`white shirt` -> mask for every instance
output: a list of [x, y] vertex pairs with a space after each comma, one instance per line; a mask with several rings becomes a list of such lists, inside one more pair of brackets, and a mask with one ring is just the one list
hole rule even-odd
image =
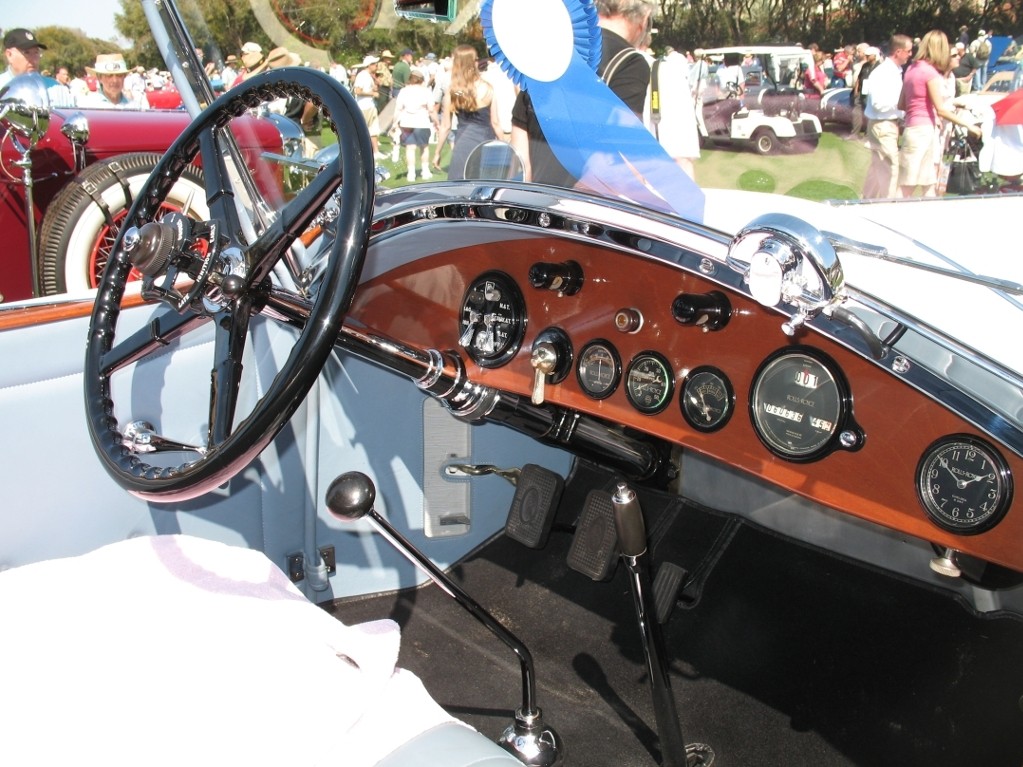
[[359, 93], [364, 90], [367, 94], [377, 89], [376, 82], [368, 68], [364, 68], [359, 70], [354, 79], [353, 86], [353, 91], [356, 97], [359, 108], [364, 110], [375, 106], [375, 101], [373, 96]]
[[689, 66], [684, 56], [677, 52], [673, 52], [660, 62], [651, 62], [651, 66], [657, 66], [657, 74], [659, 97], [659, 120], [655, 123], [650, 104], [650, 92], [649, 88], [644, 109], [644, 123], [672, 159], [695, 159], [700, 157], [699, 137], [696, 116], [696, 106], [688, 86]]
[[873, 69], [864, 84], [867, 100], [864, 112], [867, 119], [874, 120], [887, 120], [900, 119], [904, 113], [898, 107], [902, 89], [903, 73], [901, 68], [890, 58], [885, 58], [878, 66]]

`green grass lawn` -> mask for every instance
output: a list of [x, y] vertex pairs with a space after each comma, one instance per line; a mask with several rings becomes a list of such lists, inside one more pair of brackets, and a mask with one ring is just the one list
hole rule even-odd
[[696, 167], [697, 182], [704, 187], [771, 192], [814, 200], [831, 199], [854, 199], [860, 196], [869, 163], [870, 153], [861, 141], [844, 140], [844, 135], [825, 131], [821, 137], [819, 146], [813, 152], [789, 153], [761, 156], [747, 150], [719, 148], [704, 149]]
[[[815, 200], [858, 198], [864, 182], [870, 155], [862, 141], [848, 141], [840, 134], [825, 131], [818, 146], [813, 152], [789, 153], [761, 156], [750, 151], [728, 148], [705, 148], [696, 164], [697, 182], [704, 187], [771, 192]], [[389, 136], [380, 136], [380, 151], [389, 156], [378, 163], [391, 172], [391, 178], [382, 184], [388, 189], [409, 185], [406, 179], [407, 168], [402, 149], [397, 164], [389, 161], [392, 145]], [[445, 180], [447, 175], [435, 172], [432, 180]], [[449, 152], [445, 149], [441, 165], [446, 168]]]

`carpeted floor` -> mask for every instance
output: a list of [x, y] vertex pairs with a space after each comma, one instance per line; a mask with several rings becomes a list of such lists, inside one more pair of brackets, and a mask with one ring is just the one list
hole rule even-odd
[[[675, 609], [664, 629], [672, 663], [672, 681], [685, 740], [712, 745], [718, 767], [828, 767], [832, 765], [920, 767], [1021, 767], [1023, 760], [1023, 623], [1012, 619], [978, 619], [947, 598], [741, 525], [715, 561], [700, 593], [688, 594], [688, 607]], [[453, 578], [528, 645], [536, 662], [539, 706], [566, 742], [569, 765], [642, 767], [661, 764], [637, 623], [623, 567], [609, 582], [596, 583], [565, 566], [570, 534], [555, 531], [545, 549], [536, 552], [501, 536], [453, 571]], [[403, 628], [402, 665], [418, 673], [439, 703], [489, 736], [498, 737], [521, 700], [518, 665], [511, 652], [434, 585], [410, 592], [337, 603], [332, 610], [347, 623], [392, 616]], [[719, 518], [686, 508], [659, 544], [663, 556], [693, 537], [729, 537]]]

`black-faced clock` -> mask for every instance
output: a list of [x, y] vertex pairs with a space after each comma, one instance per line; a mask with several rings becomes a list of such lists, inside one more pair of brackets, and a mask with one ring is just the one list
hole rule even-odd
[[917, 471], [917, 494], [931, 521], [946, 530], [963, 535], [977, 534], [988, 530], [1000, 521], [1011, 504], [1013, 491], [1012, 475], [1006, 461], [994, 447], [978, 437], [960, 434], [941, 438], [928, 447], [921, 458]]

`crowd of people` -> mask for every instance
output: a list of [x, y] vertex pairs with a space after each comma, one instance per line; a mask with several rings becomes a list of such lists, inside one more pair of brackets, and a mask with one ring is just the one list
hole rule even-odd
[[[491, 60], [479, 60], [474, 46], [460, 44], [448, 58], [406, 49], [396, 57], [388, 50], [368, 55], [350, 69], [335, 63], [327, 71], [353, 93], [366, 121], [377, 158], [388, 158], [379, 145], [382, 134], [392, 138], [391, 161], [405, 160], [408, 181], [432, 178], [451, 139], [448, 179], [461, 179], [470, 150], [489, 141], [508, 141], [524, 159], [524, 179], [569, 187], [577, 182], [548, 143], [526, 92], [518, 92], [507, 75]], [[942, 157], [950, 126], [958, 125], [976, 137], [981, 129], [955, 110], [955, 98], [983, 84], [992, 45], [984, 29], [972, 40], [965, 26], [953, 44], [937, 29], [916, 40], [898, 33], [887, 42], [885, 54], [865, 42], [826, 53], [811, 45], [812, 61], [808, 60], [796, 77], [806, 98], [819, 98], [827, 88], [844, 85], [851, 89], [852, 125], [850, 137], [865, 140], [872, 157], [862, 196], [872, 198], [937, 194], [942, 168]], [[699, 124], [708, 68], [716, 65], [719, 88], [741, 97], [744, 80], [742, 61], [711, 62], [702, 51], [680, 52], [668, 48], [659, 60], [650, 49], [655, 0], [595, 0], [604, 43], [598, 73], [691, 178], [699, 155]], [[166, 107], [173, 86], [167, 73], [129, 66], [121, 53], [102, 53], [92, 66], [74, 76], [62, 65], [47, 82], [53, 105], [145, 109], [153, 102]], [[299, 56], [280, 46], [265, 53], [260, 45], [249, 41], [220, 64], [203, 62], [216, 89], [229, 89], [264, 70], [301, 64]], [[20, 73], [37, 71], [44, 45], [30, 30], [10, 29], [3, 38], [7, 70], [0, 74], [0, 88]], [[281, 106], [309, 132], [316, 130], [315, 109], [303, 104]], [[659, 71], [660, 86], [651, 110], [651, 69]]]
[[[944, 152], [954, 125], [978, 141], [983, 131], [971, 113], [957, 109], [956, 99], [983, 83], [983, 76], [978, 77], [977, 51], [990, 52], [990, 43], [984, 30], [971, 42], [959, 40], [950, 45], [945, 32], [932, 30], [916, 40], [904, 34], [894, 34], [888, 42], [886, 56], [876, 47], [865, 46], [854, 51], [854, 59], [862, 58], [853, 83], [854, 120], [850, 137], [856, 139], [864, 132], [872, 156], [862, 195], [866, 198], [887, 198], [937, 195], [947, 168]], [[962, 63], [965, 57], [973, 57], [966, 64]]]

